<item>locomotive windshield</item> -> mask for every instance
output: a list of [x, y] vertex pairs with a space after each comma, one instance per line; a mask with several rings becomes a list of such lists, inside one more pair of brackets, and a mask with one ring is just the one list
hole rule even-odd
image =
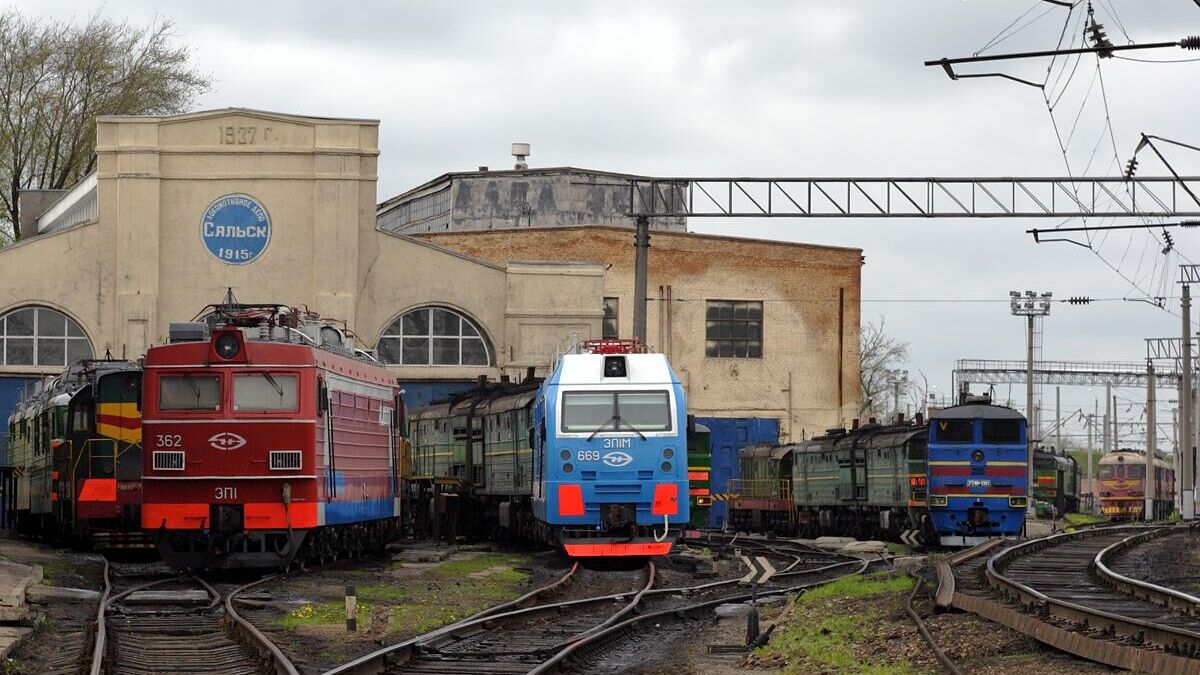
[[184, 374], [178, 375], [162, 376], [159, 380], [159, 410], [219, 410], [221, 395], [220, 379], [216, 376]]
[[260, 373], [258, 374], [239, 375], [234, 378], [234, 411], [294, 411], [297, 407], [297, 375]]
[[1111, 479], [1115, 477], [1115, 467], [1110, 465], [1100, 466], [1100, 478], [1105, 479]]
[[940, 443], [971, 443], [973, 440], [973, 420], [969, 419], [941, 419], [936, 421], [936, 441]]
[[636, 431], [666, 431], [672, 428], [668, 391], [622, 391], [618, 392], [564, 392], [562, 407], [562, 431], [567, 432], [586, 433], [609, 429], [615, 432], [624, 429]]
[[1011, 444], [1020, 442], [1020, 425], [1018, 419], [984, 419], [982, 428], [983, 443]]
[[1140, 465], [1131, 465], [1127, 467], [1127, 478], [1143, 478], [1145, 475], [1145, 467]]

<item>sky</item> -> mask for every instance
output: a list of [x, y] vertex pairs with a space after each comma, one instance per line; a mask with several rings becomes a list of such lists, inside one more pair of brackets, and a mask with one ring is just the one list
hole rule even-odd
[[[1195, 119], [1200, 102], [1200, 62], [1152, 63], [1115, 59], [1041, 60], [963, 67], [962, 72], [1001, 71], [1048, 84], [1043, 90], [994, 77], [954, 81], [922, 62], [934, 58], [1046, 49], [1079, 41], [1086, 4], [1068, 10], [1040, 0], [817, 0], [741, 3], [682, 0], [671, 2], [229, 2], [21, 0], [14, 5], [27, 15], [82, 22], [94, 12], [144, 25], [165, 17], [173, 21], [179, 42], [192, 46], [195, 67], [214, 81], [195, 109], [236, 106], [302, 114], [380, 119], [379, 201], [448, 171], [506, 166], [511, 141], [532, 143], [531, 167], [568, 165], [649, 175], [856, 176], [1116, 175], [1144, 132], [1200, 145]], [[885, 322], [889, 333], [912, 346], [908, 369], [916, 379], [924, 375], [938, 395], [950, 395], [953, 361], [963, 358], [1024, 358], [1024, 323], [1008, 311], [1009, 290], [1033, 290], [1104, 299], [1082, 307], [1056, 302], [1044, 324], [1044, 359], [1139, 361], [1145, 357], [1144, 338], [1180, 335], [1175, 265], [1200, 261], [1199, 230], [1173, 229], [1173, 248], [1164, 255], [1162, 234], [1137, 231], [1090, 235], [1091, 247], [1034, 243], [1025, 230], [1083, 223], [1045, 220], [775, 220], [768, 222], [691, 219], [693, 231], [863, 248], [862, 321]], [[1191, 0], [1095, 0], [1095, 15], [1115, 44], [1162, 41], [1200, 33], [1200, 7]], [[1103, 390], [1062, 388], [1063, 414], [1091, 407]], [[1118, 390], [1120, 420], [1141, 420], [1145, 391]], [[1164, 153], [1180, 173], [1200, 175], [1200, 153], [1174, 148]], [[1134, 53], [1137, 58], [1160, 60], [1200, 57], [1200, 53], [1172, 49]], [[1143, 152], [1140, 175], [1165, 175], [1165, 168]], [[996, 393], [1024, 405], [1023, 390], [1005, 386]], [[1167, 312], [1144, 300], [1149, 296], [1166, 296]], [[1158, 421], [1170, 421], [1170, 403], [1162, 403]], [[1053, 408], [1053, 387], [1042, 398]]]

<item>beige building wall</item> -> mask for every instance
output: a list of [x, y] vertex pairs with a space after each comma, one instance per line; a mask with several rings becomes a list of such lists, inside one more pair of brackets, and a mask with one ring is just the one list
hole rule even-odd
[[[657, 232], [651, 238], [646, 336], [652, 348], [667, 353], [687, 388], [690, 411], [699, 415], [729, 417], [775, 417], [781, 421], [781, 437], [799, 439], [845, 423], [857, 414], [859, 402], [859, 346], [861, 250], [692, 234]], [[606, 265], [603, 296], [618, 297], [620, 335], [632, 335], [633, 243], [629, 230], [594, 226], [561, 229], [427, 234], [419, 236], [432, 243], [496, 262], [532, 258], [597, 261]], [[763, 358], [710, 358], [705, 355], [706, 304], [707, 300], [750, 300], [763, 302]]]
[[[376, 229], [377, 120], [325, 119], [234, 109], [161, 117], [102, 117], [98, 119], [98, 219], [0, 250], [0, 314], [31, 304], [56, 308], [81, 323], [98, 357], [108, 349], [117, 357], [139, 358], [150, 345], [165, 342], [171, 321], [187, 321], [207, 304], [220, 302], [229, 286], [240, 301], [304, 305], [328, 318], [341, 319], [372, 349], [383, 330], [407, 310], [427, 305], [447, 306], [470, 318], [491, 342], [494, 363], [487, 367], [396, 367], [399, 377], [459, 379], [521, 371], [528, 365], [544, 365], [575, 334], [584, 339], [600, 334], [603, 268], [595, 264], [495, 264], [427, 243]], [[249, 264], [228, 264], [210, 254], [201, 239], [201, 218], [214, 200], [230, 194], [249, 194], [269, 213], [271, 236], [263, 253]], [[0, 376], [57, 372], [56, 368], [0, 365]]]

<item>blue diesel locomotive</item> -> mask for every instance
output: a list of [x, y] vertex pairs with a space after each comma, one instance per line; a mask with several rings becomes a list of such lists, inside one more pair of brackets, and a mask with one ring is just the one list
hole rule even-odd
[[1018, 535], [1023, 528], [1028, 502], [1028, 464], [1025, 417], [1013, 409], [984, 402], [966, 402], [931, 414], [928, 449], [928, 512], [940, 544], [947, 546], [971, 546], [992, 537]]
[[488, 385], [415, 412], [410, 420], [413, 460], [412, 484], [419, 523], [436, 532], [463, 528], [480, 535], [510, 535], [560, 545], [572, 557], [646, 556], [667, 554], [689, 519], [686, 404], [682, 387], [664, 355], [645, 353], [639, 342], [617, 340], [584, 342], [580, 353], [563, 355], [549, 377], [534, 390], [530, 385]]

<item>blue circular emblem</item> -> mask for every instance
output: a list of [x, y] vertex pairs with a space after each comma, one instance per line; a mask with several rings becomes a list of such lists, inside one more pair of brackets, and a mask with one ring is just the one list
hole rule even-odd
[[222, 262], [234, 265], [248, 264], [260, 257], [269, 243], [271, 235], [270, 219], [264, 207], [253, 197], [243, 194], [233, 194], [220, 197], [211, 204], [204, 213], [201, 224], [201, 238], [209, 253]]

